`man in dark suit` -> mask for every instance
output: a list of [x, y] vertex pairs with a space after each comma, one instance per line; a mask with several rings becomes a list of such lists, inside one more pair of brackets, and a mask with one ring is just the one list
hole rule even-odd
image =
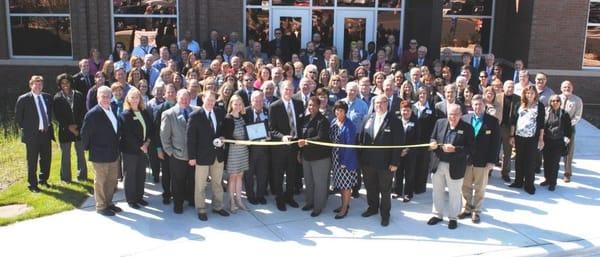
[[481, 210], [486, 188], [488, 181], [488, 174], [493, 168], [498, 159], [500, 139], [500, 129], [498, 120], [495, 117], [485, 113], [485, 106], [481, 95], [475, 95], [471, 101], [474, 112], [467, 114], [462, 117], [462, 121], [470, 125], [473, 129], [475, 135], [473, 145], [467, 159], [467, 166], [463, 180], [462, 191], [464, 202], [463, 212], [457, 216], [460, 220], [470, 216], [473, 223], [479, 223]]
[[207, 57], [212, 60], [213, 59], [218, 55], [222, 53], [223, 51], [224, 46], [224, 42], [220, 39], [219, 38], [219, 33], [214, 30], [210, 32], [210, 39], [205, 41], [203, 44], [203, 49], [205, 49], [207, 53]]
[[[170, 163], [169, 164], [170, 159], [168, 155], [166, 155], [162, 148], [162, 141], [160, 135], [160, 129], [155, 129], [150, 142], [154, 142], [150, 146], [155, 147], [160, 165], [155, 167], [152, 171], [155, 179], [161, 174], [161, 179], [160, 179], [163, 190], [162, 196], [163, 198], [163, 204], [169, 204], [172, 196], [172, 191]], [[162, 113], [176, 105], [176, 95], [177, 91], [175, 87], [171, 82], [165, 86], [165, 101], [156, 107], [153, 115], [154, 119], [153, 123], [155, 128], [160, 128], [162, 125]]]
[[31, 91], [20, 96], [17, 100], [15, 108], [15, 118], [21, 133], [21, 141], [26, 145], [27, 158], [29, 191], [34, 192], [40, 192], [36, 175], [38, 158], [40, 167], [39, 184], [48, 186], [47, 181], [50, 175], [51, 153], [51, 140], [54, 140], [52, 121], [53, 100], [50, 94], [42, 92], [43, 86], [43, 76], [33, 75], [28, 83]]
[[322, 57], [317, 54], [314, 43], [315, 42], [309, 41], [306, 46], [306, 54], [302, 56], [301, 57], [300, 59], [301, 61], [305, 67], [310, 64], [316, 65], [318, 69], [319, 70], [323, 69], [325, 65], [324, 61]]
[[[291, 141], [298, 137], [301, 128], [299, 122], [304, 113], [302, 106], [302, 102], [292, 98], [294, 87], [290, 81], [283, 81], [281, 89], [281, 98], [269, 106], [269, 129], [273, 140], [286, 142]], [[286, 211], [286, 203], [295, 208], [299, 207], [298, 203], [294, 201], [293, 196], [295, 190], [297, 158], [298, 149], [296, 145], [285, 145], [281, 146], [273, 147], [272, 166], [273, 164], [273, 185], [271, 189], [272, 193], [276, 195], [276, 200], [277, 208], [281, 211]], [[286, 189], [284, 194], [283, 187], [283, 178], [285, 173], [286, 179]]]
[[[388, 99], [387, 104], [388, 104], [387, 108], [387, 112], [388, 111], [395, 114], [397, 110], [399, 112], [400, 101], [401, 101], [399, 97], [393, 93], [394, 82], [393, 79], [386, 79], [383, 84], [384, 96]], [[369, 114], [374, 112], [375, 110], [374, 102], [376, 99], [376, 97], [372, 97], [368, 112]]]
[[471, 63], [472, 70], [472, 74], [478, 74], [480, 70], [485, 70], [485, 58], [483, 55], [483, 50], [481, 45], [475, 45]]
[[299, 83], [299, 89], [300, 89], [297, 93], [292, 96], [293, 99], [302, 102], [303, 112], [305, 111], [309, 101], [310, 97], [314, 95], [312, 91], [310, 90], [316, 87], [315, 83], [312, 79], [308, 78], [302, 78]]
[[[403, 202], [408, 202], [413, 198], [414, 192], [417, 153], [419, 149], [410, 149], [402, 149], [400, 163], [398, 170], [395, 175], [395, 184], [394, 191], [395, 195], [393, 198], [403, 198]], [[402, 101], [400, 104], [400, 116], [398, 117], [402, 123], [406, 140], [405, 139], [405, 144], [410, 145], [415, 144], [419, 144], [420, 134], [420, 129], [417, 124], [417, 116], [412, 114], [412, 108], [409, 101]]]
[[[244, 183], [248, 202], [254, 205], [259, 204], [266, 204], [266, 200], [264, 196], [266, 189], [268, 173], [270, 169], [270, 148], [266, 146], [250, 146], [249, 161], [250, 166], [248, 171], [244, 172]], [[263, 92], [256, 90], [251, 95], [251, 105], [246, 108], [246, 114], [244, 115], [245, 123], [250, 124], [260, 123], [264, 124], [266, 130], [268, 130], [268, 110], [264, 106], [264, 96]]]
[[419, 46], [417, 52], [417, 58], [415, 62], [415, 67], [422, 68], [420, 67], [424, 66], [428, 67], [431, 71], [431, 62], [427, 56], [428, 51], [426, 46]]
[[[401, 149], [397, 148], [392, 149], [386, 148], [384, 149], [365, 149], [361, 151], [359, 157], [363, 173], [364, 181], [367, 192], [368, 209], [362, 213], [362, 217], [368, 217], [381, 212], [381, 226], [388, 226], [390, 217], [391, 201], [392, 180], [400, 162], [401, 153]], [[383, 95], [377, 95], [373, 103], [375, 111], [366, 118], [362, 125], [362, 129], [358, 140], [361, 145], [376, 145], [380, 146], [393, 145], [403, 145], [405, 141], [405, 136], [403, 127], [401, 122], [392, 111], [388, 111], [388, 98]]]
[[501, 169], [502, 179], [506, 182], [511, 182], [509, 175], [511, 168], [511, 158], [513, 146], [510, 141], [510, 139], [514, 133], [518, 112], [517, 112], [521, 103], [521, 97], [514, 93], [515, 83], [511, 80], [507, 80], [504, 84], [503, 118], [500, 125], [503, 153], [502, 162], [502, 171]]
[[107, 216], [114, 216], [116, 212], [121, 212], [120, 208], [115, 206], [112, 200], [117, 187], [117, 178], [120, 164], [119, 159], [119, 126], [117, 117], [111, 109], [110, 101], [112, 97], [111, 93], [111, 89], [105, 86], [98, 87], [97, 96], [98, 104], [89, 111], [85, 116], [81, 131], [81, 135], [84, 148], [89, 151], [89, 158], [95, 170], [94, 195], [96, 202], [96, 209], [98, 213]]
[[216, 94], [210, 90], [203, 93], [203, 107], [192, 113], [189, 118], [187, 130], [187, 141], [189, 160], [189, 165], [195, 167], [195, 192], [194, 197], [199, 219], [203, 221], [207, 220], [205, 197], [205, 189], [207, 181], [207, 177], [211, 175], [212, 203], [212, 211], [222, 216], [229, 216], [228, 212], [224, 210], [223, 199], [223, 188], [221, 184], [223, 172], [225, 156], [223, 144], [222, 127], [225, 114], [224, 110], [218, 108], [214, 108], [216, 100]]
[[88, 59], [80, 59], [79, 64], [80, 72], [76, 73], [73, 77], [73, 82], [75, 90], [81, 92], [84, 97], [87, 96], [88, 91], [95, 85], [95, 81], [94, 76], [93, 74], [89, 74], [89, 63]]
[[473, 128], [460, 119], [462, 115], [460, 108], [457, 104], [449, 104], [447, 107], [447, 118], [440, 119], [437, 121], [431, 136], [431, 144], [430, 149], [434, 150], [435, 154], [432, 159], [432, 166], [434, 169], [432, 176], [433, 191], [432, 195], [433, 199], [433, 212], [434, 216], [428, 221], [427, 225], [434, 225], [443, 220], [445, 196], [444, 190], [447, 185], [449, 196], [449, 205], [448, 214], [449, 220], [448, 229], [455, 229], [457, 226], [457, 218], [461, 208], [461, 189], [466, 168], [467, 162], [467, 158], [470, 153], [474, 138], [473, 132]]
[[234, 94], [239, 96], [241, 97], [243, 102], [246, 107], [250, 105], [250, 97], [254, 89], [253, 85], [255, 80], [254, 75], [247, 73], [243, 75], [242, 80], [242, 85], [239, 90], [237, 90]]
[[451, 85], [446, 85], [444, 88], [444, 95], [445, 99], [442, 101], [435, 104], [435, 115], [438, 119], [442, 119], [446, 117], [447, 117], [447, 115], [448, 105], [452, 104], [456, 104], [459, 105], [461, 111], [461, 115], [466, 113], [466, 110], [464, 106], [456, 101], [457, 92], [457, 88], [455, 85], [449, 84]]

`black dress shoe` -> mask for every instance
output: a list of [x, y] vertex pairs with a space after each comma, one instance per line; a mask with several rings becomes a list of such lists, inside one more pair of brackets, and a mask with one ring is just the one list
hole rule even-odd
[[555, 191], [555, 187], [557, 186], [554, 185], [550, 185], [548, 189], [550, 191]]
[[535, 171], [536, 174], [541, 174], [541, 169], [538, 169], [536, 170]]
[[478, 224], [480, 223], [480, 215], [476, 213], [473, 213], [472, 217], [472, 221], [473, 223]]
[[167, 205], [170, 204], [170, 197], [163, 197], [163, 202], [162, 200], [163, 204]]
[[253, 205], [257, 205], [258, 203], [258, 202], [255, 197], [248, 197], [247, 199], [249, 203]]
[[292, 198], [286, 200], [287, 204], [294, 208], [298, 208], [299, 206], [299, 204]]
[[267, 203], [266, 198], [262, 197], [261, 197], [257, 199], [258, 203], [262, 204], [260, 205], [265, 205]]
[[450, 220], [448, 225], [448, 229], [451, 229], [452, 230], [457, 228], [457, 221], [455, 220]]
[[392, 193], [392, 199], [404, 198], [401, 196], [401, 194], [394, 193], [393, 195]]
[[390, 220], [389, 219], [391, 218], [387, 217], [382, 217], [381, 224], [381, 226], [386, 227], [389, 225]]
[[[334, 213], [339, 213], [342, 209], [344, 207], [341, 206], [333, 210]], [[348, 205], [347, 208], [348, 209], [351, 207]]]
[[218, 210], [214, 210], [213, 208], [212, 212], [215, 213], [216, 213], [224, 217], [230, 216], [230, 214], [226, 211], [224, 209]]
[[147, 206], [149, 203], [146, 201], [142, 199], [137, 202], [137, 203], [142, 206]]
[[341, 213], [341, 210], [339, 211], [337, 215], [334, 216], [335, 219], [342, 219], [346, 217], [349, 211], [349, 207], [344, 213]]
[[312, 211], [310, 215], [312, 217], [316, 217], [320, 215], [321, 211]]
[[107, 208], [111, 210], [116, 213], [122, 212], [122, 209], [113, 204], [113, 205], [108, 206]]
[[182, 204], [175, 204], [174, 207], [174, 213], [179, 214], [183, 213], [183, 208]]
[[158, 183], [159, 181], [159, 177], [158, 176], [154, 176], [153, 181], [154, 183]]
[[545, 180], [546, 181], [541, 182], [540, 185], [541, 186], [548, 186], [549, 184], [549, 182]]
[[426, 223], [429, 225], [435, 225], [443, 220], [444, 219], [439, 218], [435, 216], [431, 218], [430, 218], [428, 222]]
[[503, 175], [502, 178], [505, 182], [510, 183], [511, 181], [510, 176], [506, 175]]
[[378, 211], [376, 210], [368, 209], [362, 213], [361, 216], [364, 217], [369, 217], [378, 213]]
[[37, 187], [28, 187], [29, 191], [31, 191], [33, 193], [38, 193], [42, 191], [36, 186]]
[[534, 195], [536, 190], [535, 191], [535, 187], [527, 187], [524, 189], [528, 194], [533, 195]]
[[128, 203], [129, 207], [130, 207], [134, 209], [139, 209], [140, 207], [137, 203], [131, 202]]
[[276, 198], [276, 205], [278, 209], [278, 210], [282, 211], [286, 211], [286, 207], [285, 202], [284, 200], [280, 198]]
[[521, 188], [524, 186], [520, 183], [514, 182], [508, 186], [511, 188]]
[[307, 211], [313, 209], [313, 205], [306, 205], [302, 207], [301, 210], [303, 211]]
[[115, 216], [115, 212], [107, 208], [108, 209], [97, 210], [96, 212], [104, 216]]
[[458, 219], [466, 219], [464, 218], [468, 217], [472, 216], [472, 213], [470, 212], [463, 212], [458, 215]]
[[207, 221], [208, 217], [207, 219], [207, 214], [205, 213], [198, 213], [198, 219], [202, 221]]
[[360, 197], [360, 194], [358, 190], [353, 190], [351, 196], [352, 198], [356, 199]]

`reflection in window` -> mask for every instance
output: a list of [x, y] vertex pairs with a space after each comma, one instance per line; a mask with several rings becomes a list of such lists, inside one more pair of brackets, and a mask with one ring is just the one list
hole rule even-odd
[[[246, 0], [246, 4], [249, 5], [262, 5], [262, 2], [266, 0]], [[268, 0], [265, 1], [268, 3]]]
[[263, 50], [268, 48], [269, 21], [269, 11], [261, 9], [246, 9], [246, 38], [249, 42], [250, 40], [260, 42]]
[[600, 2], [591, 2], [590, 5], [589, 17], [588, 22], [591, 23], [600, 23]]
[[310, 0], [272, 0], [272, 4], [274, 5], [278, 5], [295, 6], [309, 6], [310, 2]]
[[600, 26], [588, 26], [587, 30], [586, 43], [583, 62], [583, 66], [591, 66], [600, 67]]
[[18, 13], [58, 13], [69, 14], [69, 0], [54, 0], [50, 1], [30, 0], [9, 0], [9, 10], [11, 14]]
[[131, 0], [127, 1], [119, 0], [113, 0], [114, 14], [135, 14], [158, 15], [173, 15], [177, 14], [177, 1], [175, 0], [147, 1], [149, 0]]
[[493, 0], [443, 0], [443, 5], [442, 7], [444, 15], [467, 15], [486, 16], [490, 16], [492, 8]]
[[148, 36], [149, 42], [150, 45], [154, 45], [160, 48], [162, 46], [168, 46], [172, 43], [177, 43], [177, 18], [126, 18], [116, 17], [114, 21], [115, 42], [121, 42], [125, 44], [127, 49], [131, 50], [132, 49], [139, 44], [139, 38], [143, 35]]
[[401, 8], [402, 6], [402, 0], [379, 0], [379, 7], [384, 8]]
[[367, 22], [365, 18], [344, 18], [344, 43], [343, 56], [345, 60], [348, 57], [351, 49], [355, 47], [357, 41], [362, 41], [364, 44], [366, 37], [366, 22]]
[[312, 17], [312, 34], [318, 33], [321, 37], [321, 43], [325, 46], [333, 46], [333, 25], [334, 21], [333, 16], [333, 10], [313, 10]]
[[313, 6], [333, 6], [335, 0], [313, 0]]
[[340, 6], [360, 7], [374, 7], [375, 0], [337, 0], [337, 5]]
[[485, 52], [489, 51], [490, 30], [491, 26], [491, 19], [487, 18], [483, 19], [465, 18], [458, 18], [444, 17], [442, 24], [442, 37], [441, 48], [449, 47], [456, 53], [468, 52], [473, 53], [474, 47], [477, 44], [481, 44]]
[[71, 30], [69, 17], [35, 17], [19, 16], [10, 18], [11, 27], [12, 45], [13, 55], [38, 56], [71, 56]]
[[[388, 36], [393, 35], [395, 38], [395, 43], [400, 42], [401, 13], [393, 11], [379, 11], [378, 14], [377, 37], [377, 41], [380, 48], [387, 43]], [[365, 46], [367, 42], [366, 41]]]

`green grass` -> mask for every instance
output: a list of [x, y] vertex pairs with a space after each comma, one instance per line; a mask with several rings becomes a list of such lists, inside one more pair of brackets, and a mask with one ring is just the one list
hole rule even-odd
[[25, 151], [25, 145], [21, 143], [17, 135], [0, 136], [0, 206], [15, 204], [27, 204], [33, 209], [19, 216], [8, 218], [0, 218], [0, 226], [4, 226], [15, 222], [49, 215], [73, 209], [79, 207], [93, 191], [93, 170], [91, 165], [88, 161], [88, 176], [91, 180], [84, 182], [76, 182], [76, 161], [74, 149], [72, 151], [72, 161], [73, 183], [65, 183], [60, 181], [60, 162], [61, 154], [59, 146], [57, 142], [52, 142], [52, 157], [49, 183], [51, 188], [41, 186], [42, 193], [32, 193], [28, 190], [27, 175], [27, 169]]

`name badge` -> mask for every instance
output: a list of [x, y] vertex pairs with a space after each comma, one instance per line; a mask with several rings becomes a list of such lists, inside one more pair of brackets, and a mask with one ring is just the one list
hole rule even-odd
[[428, 110], [425, 111], [426, 114], [432, 114], [432, 111], [428, 109]]
[[391, 129], [384, 129], [384, 132], [391, 132]]
[[414, 123], [413, 122], [409, 122], [408, 121], [407, 126], [410, 127], [414, 126]]
[[485, 133], [486, 135], [490, 135], [491, 134], [491, 130], [486, 130]]
[[462, 130], [458, 130], [457, 133], [462, 135], [463, 133], [464, 135], [464, 131]]
[[137, 116], [135, 116], [134, 115], [133, 120], [138, 120]]

